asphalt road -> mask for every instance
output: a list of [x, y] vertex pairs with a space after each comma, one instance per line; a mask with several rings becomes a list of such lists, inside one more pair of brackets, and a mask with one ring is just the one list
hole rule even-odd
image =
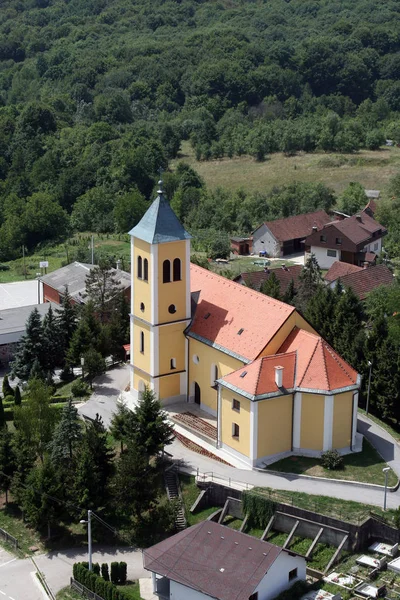
[[41, 600], [45, 597], [36, 576], [36, 570], [31, 560], [27, 559], [22, 560], [15, 557], [0, 547], [0, 600]]

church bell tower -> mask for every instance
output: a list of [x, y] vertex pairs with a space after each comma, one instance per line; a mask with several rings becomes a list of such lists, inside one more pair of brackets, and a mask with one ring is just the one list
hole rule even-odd
[[185, 230], [165, 198], [160, 180], [158, 195], [141, 220], [129, 233], [131, 237], [131, 310], [130, 331], [131, 391], [136, 398], [146, 385], [150, 387], [164, 403], [187, 399], [187, 342], [184, 332], [191, 318], [190, 263], [190, 236]]

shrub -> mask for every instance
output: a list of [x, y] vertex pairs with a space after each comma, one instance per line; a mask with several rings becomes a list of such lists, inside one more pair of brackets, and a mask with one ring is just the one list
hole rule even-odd
[[7, 374], [3, 377], [2, 390], [4, 398], [10, 396], [14, 397], [14, 391], [9, 383], [8, 376]]
[[342, 457], [337, 450], [328, 450], [321, 455], [321, 463], [324, 468], [330, 470], [337, 470], [343, 468], [344, 461]]
[[103, 578], [105, 581], [109, 581], [110, 580], [109, 573], [109, 568], [107, 563], [102, 563], [101, 568], [101, 574]]
[[72, 393], [74, 397], [79, 398], [85, 396], [88, 392], [88, 385], [81, 379], [76, 379], [72, 385], [71, 388]]
[[122, 561], [122, 562], [119, 563], [119, 582], [122, 586], [123, 585], [126, 583], [127, 577], [127, 563]]
[[4, 399], [3, 404], [7, 404], [10, 405], [14, 404], [15, 398], [13, 395], [6, 395]]
[[112, 562], [111, 565], [110, 577], [113, 584], [118, 584], [119, 582], [119, 563], [117, 562]]
[[14, 402], [15, 406], [17, 406], [21, 405], [21, 394], [19, 386], [17, 385], [15, 389]]
[[100, 567], [99, 563], [94, 563], [93, 566], [93, 571], [96, 575], [100, 576]]

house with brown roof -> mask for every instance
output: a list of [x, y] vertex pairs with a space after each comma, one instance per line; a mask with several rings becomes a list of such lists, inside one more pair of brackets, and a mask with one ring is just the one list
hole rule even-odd
[[304, 251], [304, 240], [312, 231], [313, 227], [321, 228], [330, 221], [329, 215], [323, 210], [319, 210], [314, 212], [266, 222], [260, 225], [253, 233], [253, 252], [257, 254], [261, 252], [265, 252], [267, 256], [276, 257], [280, 257]]
[[162, 599], [189, 600], [271, 600], [297, 582], [306, 579], [306, 559], [291, 551], [211, 521], [203, 521], [143, 551], [144, 568], [152, 573], [153, 593]]
[[365, 262], [373, 263], [382, 250], [382, 239], [387, 233], [386, 228], [380, 224], [365, 212], [350, 217], [331, 222], [320, 228], [314, 228], [312, 232], [305, 240], [305, 248], [306, 258], [312, 253], [316, 258], [320, 267], [328, 270], [336, 261], [340, 261], [358, 266], [363, 266]]
[[[394, 280], [393, 272], [385, 265], [381, 264], [364, 268], [358, 267], [344, 263], [336, 262], [325, 275], [325, 280], [332, 289], [335, 288], [339, 278], [343, 286], [352, 288], [355, 293], [361, 300], [365, 300], [369, 292], [378, 287], [392, 285]], [[351, 267], [351, 270], [338, 268], [335, 265], [345, 265], [345, 267]]]
[[298, 279], [302, 269], [302, 265], [294, 265], [290, 266], [282, 266], [281, 268], [271, 269], [267, 267], [260, 271], [246, 272], [242, 273], [235, 278], [234, 281], [252, 288], [258, 291], [260, 290], [262, 284], [267, 281], [271, 276], [274, 273], [279, 282], [281, 295], [284, 295], [293, 279], [295, 290], [298, 283]]
[[360, 376], [318, 334], [294, 307], [190, 263], [190, 236], [175, 216], [160, 187], [157, 197], [141, 221], [131, 232], [132, 295], [131, 300], [131, 374], [129, 403], [133, 406], [146, 386], [153, 390], [169, 413], [180, 436], [196, 436], [199, 445], [213, 446], [216, 454], [231, 464], [250, 467], [273, 462], [282, 457], [296, 454], [319, 457], [326, 450], [335, 449], [347, 453], [359, 450], [359, 437], [356, 430]]

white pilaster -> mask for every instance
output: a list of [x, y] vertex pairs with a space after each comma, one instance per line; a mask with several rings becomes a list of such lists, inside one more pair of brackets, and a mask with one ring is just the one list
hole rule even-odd
[[134, 373], [133, 369], [134, 361], [134, 320], [133, 316], [134, 310], [134, 280], [135, 272], [134, 249], [134, 237], [131, 237], [131, 295], [130, 318], [130, 367], [131, 365], [130, 374], [130, 386], [132, 391], [134, 388]]
[[149, 283], [151, 286], [151, 324], [153, 325], [158, 323], [158, 286], [158, 244], [152, 244], [150, 254], [150, 276]]
[[156, 591], [156, 573], [152, 572], [152, 582], [153, 592], [155, 595]]
[[354, 393], [353, 398], [353, 410], [352, 429], [351, 446], [353, 449], [356, 445], [357, 424], [358, 404], [359, 393], [358, 391]]
[[190, 275], [190, 241], [189, 239], [185, 241], [185, 255], [186, 271], [185, 275], [186, 287], [186, 318], [191, 318], [191, 298]]
[[324, 424], [323, 447], [323, 451], [332, 450], [333, 419], [334, 405], [334, 395], [325, 396], [324, 407]]
[[300, 449], [301, 433], [301, 424], [302, 402], [302, 393], [297, 391], [294, 395], [293, 418], [293, 436], [292, 443], [293, 449]]
[[258, 402], [250, 402], [250, 457], [251, 465], [254, 465], [256, 463], [258, 456]]
[[150, 375], [153, 377], [159, 375], [159, 327], [150, 327]]
[[221, 391], [221, 387], [218, 383], [217, 404], [217, 448], [221, 448], [221, 431], [222, 419], [221, 410], [222, 406]]

